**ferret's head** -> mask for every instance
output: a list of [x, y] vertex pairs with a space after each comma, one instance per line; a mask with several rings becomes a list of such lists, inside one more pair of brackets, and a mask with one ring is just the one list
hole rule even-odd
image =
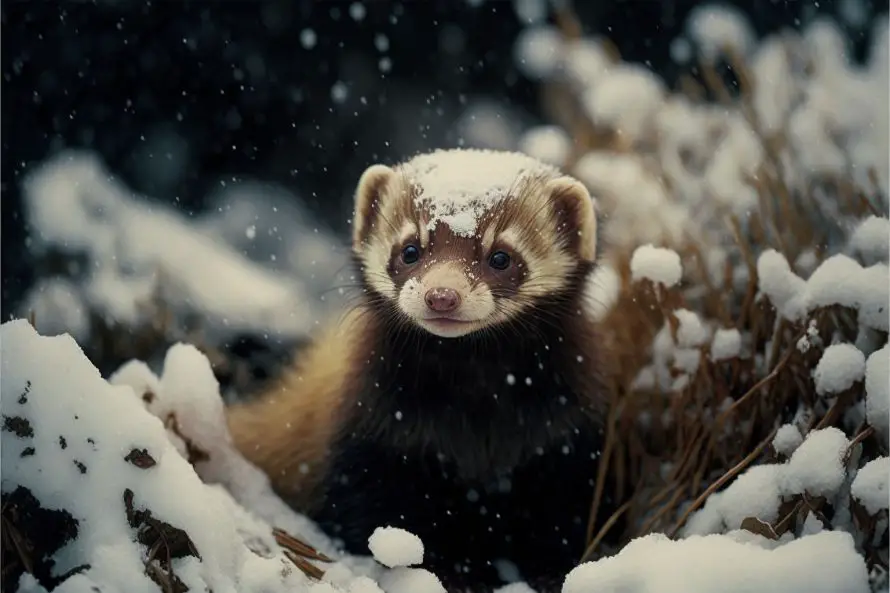
[[473, 150], [448, 150], [422, 155], [394, 168], [374, 164], [363, 173], [356, 190], [353, 229], [353, 249], [372, 299], [391, 306], [402, 320], [408, 320], [435, 336], [456, 338], [498, 326], [577, 290], [595, 260], [597, 227], [593, 201], [583, 184], [529, 157], [513, 153]]

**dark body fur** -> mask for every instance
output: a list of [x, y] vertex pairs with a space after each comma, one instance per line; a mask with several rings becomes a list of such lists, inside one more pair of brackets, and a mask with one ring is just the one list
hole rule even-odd
[[597, 378], [592, 322], [580, 315], [580, 288], [590, 266], [583, 265], [564, 293], [550, 296], [538, 308], [501, 327], [455, 339], [443, 339], [408, 324], [392, 323], [388, 311], [374, 311], [357, 397], [347, 404], [346, 419], [331, 449], [331, 465], [320, 483], [322, 495], [313, 517], [327, 533], [342, 540], [348, 551], [365, 555], [373, 528], [384, 525], [404, 528], [420, 536], [425, 546], [424, 566], [437, 574], [451, 591], [471, 586], [474, 592], [503, 584], [491, 562], [503, 558], [517, 565], [524, 580], [533, 586], [549, 584], [555, 591], [583, 554], [601, 442], [603, 393]]

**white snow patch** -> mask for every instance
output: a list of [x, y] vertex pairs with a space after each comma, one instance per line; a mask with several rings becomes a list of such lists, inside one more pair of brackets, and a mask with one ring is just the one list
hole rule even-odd
[[811, 496], [825, 496], [829, 498], [835, 495], [845, 479], [845, 472], [843, 461], [849, 442], [845, 434], [837, 428], [830, 427], [810, 432], [788, 461], [783, 475], [785, 492], [789, 494], [807, 493]]
[[729, 6], [720, 4], [707, 4], [694, 8], [688, 17], [686, 24], [687, 35], [697, 44], [701, 52], [706, 59], [713, 60], [725, 49], [733, 50], [741, 56], [746, 55], [756, 40], [755, 34], [746, 17], [739, 10]]
[[416, 206], [428, 209], [430, 216], [428, 227], [432, 231], [440, 222], [449, 226], [456, 235], [469, 237], [475, 236], [480, 217], [508, 197], [511, 191], [522, 187], [522, 183], [530, 179], [543, 177], [552, 178], [559, 176], [558, 169], [522, 153], [471, 149], [436, 150], [417, 156], [400, 166], [417, 189]]
[[677, 342], [680, 347], [687, 348], [694, 348], [702, 346], [710, 339], [710, 329], [700, 318], [696, 312], [690, 310], [681, 308], [673, 312], [679, 323], [677, 334]]
[[371, 552], [376, 560], [387, 567], [402, 567], [420, 564], [423, 562], [424, 549], [421, 540], [415, 535], [403, 529], [391, 527], [377, 527], [370, 537], [368, 544]]
[[608, 74], [613, 65], [610, 57], [600, 41], [595, 39], [582, 38], [569, 42], [565, 48], [564, 65], [567, 74], [570, 78], [583, 87], [591, 86], [595, 84]]
[[753, 90], [752, 104], [765, 133], [775, 133], [781, 131], [787, 122], [787, 118], [803, 90], [793, 76], [793, 68], [788, 44], [784, 38], [776, 37], [764, 41], [757, 49], [751, 60], [751, 71], [757, 83]]
[[74, 283], [62, 278], [39, 278], [26, 294], [20, 307], [24, 317], [33, 315], [35, 326], [43, 335], [54, 335], [69, 333], [78, 341], [85, 342], [90, 339], [91, 331], [89, 309], [81, 290]]
[[865, 374], [866, 360], [862, 352], [853, 345], [845, 343], [832, 345], [825, 349], [813, 373], [817, 394], [822, 395], [836, 395], [850, 388], [857, 382], [862, 380]]
[[890, 271], [886, 263], [878, 263], [864, 268], [855, 260], [844, 254], [836, 254], [823, 261], [806, 281], [793, 272], [784, 256], [772, 248], [761, 254], [757, 262], [757, 268], [760, 290], [767, 295], [783, 317], [793, 321], [800, 321], [807, 313], [819, 308], [838, 305], [859, 310], [859, 323], [886, 332], [890, 323], [888, 308], [890, 301]]
[[839, 305], [849, 307], [857, 307], [857, 293], [859, 288], [862, 268], [856, 261], [843, 254], [838, 254], [825, 259], [807, 280], [807, 289], [811, 308], [826, 306]]
[[869, 514], [873, 515], [881, 510], [888, 509], [888, 500], [890, 500], [890, 488], [888, 488], [888, 480], [890, 480], [890, 458], [884, 456], [870, 461], [859, 469], [851, 485], [851, 495], [861, 503]]
[[186, 312], [198, 313], [207, 320], [207, 326], [225, 332], [256, 330], [281, 336], [303, 336], [312, 326], [316, 312], [302, 285], [292, 279], [255, 265], [229, 246], [201, 231], [177, 211], [136, 197], [107, 172], [97, 158], [87, 153], [70, 151], [57, 155], [28, 176], [23, 184], [26, 215], [31, 226], [32, 249], [39, 251], [55, 246], [69, 253], [85, 252], [90, 260], [90, 269], [83, 292], [99, 311], [126, 325], [138, 323], [141, 313], [140, 303], [148, 303], [161, 290], [165, 300]]
[[618, 591], [624, 593], [748, 593], [755, 591], [761, 593], [869, 593], [868, 575], [863, 558], [855, 551], [853, 539], [848, 533], [827, 531], [798, 539], [771, 549], [736, 541], [724, 535], [695, 536], [675, 541], [662, 534], [651, 534], [632, 541], [616, 555], [593, 563], [584, 563], [570, 572], [563, 586], [562, 593], [594, 593], [600, 591]]
[[[749, 517], [755, 517], [766, 522], [772, 522], [777, 519], [782, 493], [781, 483], [784, 466], [776, 464], [767, 464], [752, 467], [740, 476], [725, 490], [709, 497], [700, 513], [706, 516], [712, 514], [719, 518], [719, 523], [711, 523], [719, 532], [740, 528], [742, 521]], [[685, 533], [690, 534], [706, 535], [715, 531], [696, 531], [696, 527], [703, 525], [701, 516], [696, 523], [687, 527]]]
[[803, 438], [798, 427], [794, 423], [781, 426], [777, 431], [772, 443], [773, 448], [777, 453], [789, 457], [798, 448], [803, 441]]
[[869, 264], [887, 260], [890, 253], [890, 220], [872, 215], [862, 221], [858, 224], [850, 238], [850, 246], [853, 252], [859, 254], [865, 263]]
[[867, 359], [865, 371], [866, 415], [868, 423], [876, 429], [883, 437], [885, 444], [890, 436], [890, 345], [886, 344], [881, 349], [874, 352]]
[[435, 575], [426, 569], [418, 568], [397, 567], [387, 572], [381, 577], [380, 584], [387, 593], [445, 593], [446, 589]]
[[546, 78], [554, 74], [560, 66], [564, 45], [563, 37], [557, 28], [549, 25], [543, 25], [524, 28], [519, 34], [514, 46], [514, 59], [520, 71], [526, 76], [535, 80]]
[[529, 129], [519, 138], [519, 150], [524, 153], [543, 162], [556, 166], [562, 166], [566, 161], [572, 148], [572, 140], [562, 127], [552, 125], [541, 125]]
[[710, 356], [712, 360], [719, 361], [739, 357], [741, 353], [742, 340], [739, 330], [735, 328], [730, 328], [726, 329], [720, 328], [715, 331], [710, 349]]
[[646, 68], [635, 64], [622, 63], [611, 68], [607, 75], [602, 76], [582, 95], [582, 102], [592, 121], [595, 125], [615, 130], [632, 141], [641, 137], [664, 100], [666, 91], [663, 81]]
[[[604, 239], [609, 245], [631, 248], [647, 242], [670, 242], [680, 240], [691, 223], [691, 214], [685, 204], [672, 200], [663, 182], [651, 169], [639, 154], [619, 154], [602, 150], [589, 152], [580, 158], [574, 167], [573, 174], [588, 187], [592, 195], [596, 195], [609, 222], [603, 229]], [[653, 216], [652, 212], [658, 212], [658, 216]]]
[[777, 251], [771, 249], [762, 253], [757, 260], [757, 271], [760, 290], [768, 296], [775, 307], [783, 316], [791, 320], [797, 320], [805, 314], [806, 310], [805, 294], [806, 282], [793, 273], [785, 257]]
[[654, 247], [651, 243], [638, 247], [634, 252], [630, 264], [633, 281], [646, 279], [669, 288], [678, 284], [682, 276], [682, 266], [679, 254], [671, 249]]

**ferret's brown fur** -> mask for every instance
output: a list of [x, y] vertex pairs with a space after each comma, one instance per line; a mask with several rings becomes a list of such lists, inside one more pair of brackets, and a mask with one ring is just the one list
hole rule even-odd
[[297, 509], [308, 512], [318, 500], [316, 488], [327, 467], [329, 451], [343, 416], [343, 408], [358, 391], [351, 386], [357, 382], [367, 351], [368, 342], [361, 337], [366, 335], [370, 319], [361, 309], [352, 309], [329, 324], [316, 336], [312, 343], [261, 396], [261, 401], [233, 405], [228, 412], [228, 424], [235, 446], [244, 456], [267, 474], [274, 489]]

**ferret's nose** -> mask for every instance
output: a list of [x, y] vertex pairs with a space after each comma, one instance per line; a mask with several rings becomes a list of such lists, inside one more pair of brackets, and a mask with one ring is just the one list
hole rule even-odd
[[445, 287], [435, 287], [426, 292], [425, 299], [427, 306], [432, 310], [439, 313], [446, 313], [452, 311], [457, 308], [461, 301], [459, 293], [453, 289]]

